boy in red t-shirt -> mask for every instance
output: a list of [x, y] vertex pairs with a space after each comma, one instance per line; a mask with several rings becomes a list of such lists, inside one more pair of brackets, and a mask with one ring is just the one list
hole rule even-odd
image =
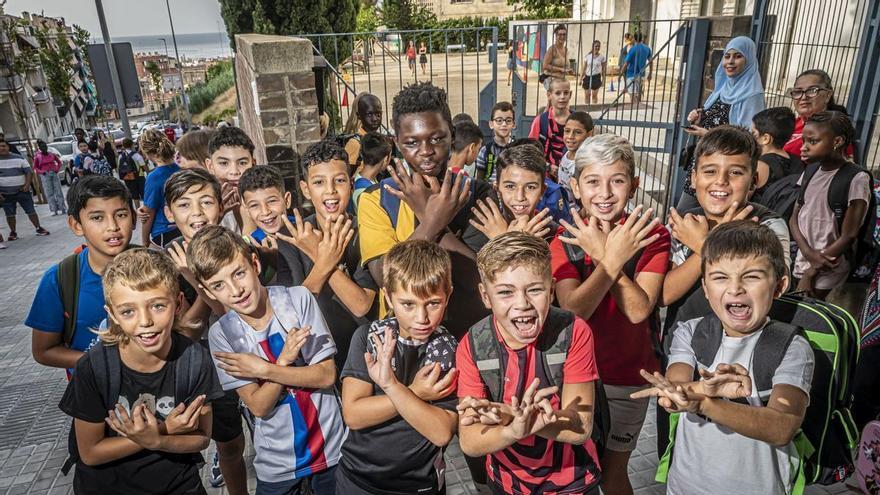
[[553, 292], [549, 248], [544, 240], [523, 232], [507, 232], [488, 242], [478, 253], [477, 259], [481, 280], [479, 287], [482, 300], [494, 313], [472, 327], [457, 349], [460, 445], [464, 453], [475, 457], [488, 454], [487, 466], [490, 488], [497, 494], [566, 493], [597, 494], [599, 475], [595, 446], [590, 438], [593, 424], [594, 384], [598, 377], [593, 352], [592, 332], [586, 322], [569, 312], [551, 307]]
[[627, 204], [637, 188], [633, 148], [623, 137], [603, 133], [587, 141], [579, 150], [575, 158], [575, 173], [570, 182], [574, 195], [580, 200], [582, 217], [574, 213], [575, 226], [562, 222], [563, 227], [551, 244], [552, 265], [559, 305], [588, 321], [595, 334], [596, 360], [611, 412], [611, 425], [606, 448], [601, 460], [603, 493], [633, 494], [627, 470], [630, 454], [635, 449], [649, 401], [632, 399], [629, 395], [645, 384], [638, 369], [659, 371], [659, 363], [652, 340], [652, 320], [669, 262], [670, 236], [652, 215], [652, 210], [639, 206], [627, 214]]

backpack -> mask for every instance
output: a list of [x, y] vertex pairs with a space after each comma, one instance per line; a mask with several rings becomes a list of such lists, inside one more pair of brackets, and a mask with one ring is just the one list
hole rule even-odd
[[[491, 314], [472, 327], [467, 334], [473, 358], [490, 401], [499, 402], [503, 400], [503, 389], [506, 360], [502, 358], [504, 351], [496, 336]], [[573, 313], [552, 306], [543, 329], [535, 345], [543, 366], [544, 373], [561, 392], [563, 385], [564, 366], [570, 346], [575, 318]], [[603, 456], [610, 428], [610, 416], [607, 400], [601, 380], [594, 381], [595, 400], [591, 438], [596, 446], [599, 458]]]
[[112, 175], [112, 169], [109, 164], [106, 158], [102, 156], [93, 157], [92, 169], [92, 173], [101, 175], [105, 175], [109, 176]]
[[880, 343], [880, 286], [880, 264], [875, 268], [875, 272], [867, 293], [864, 306], [861, 317], [861, 331], [860, 348], [862, 349]]
[[547, 207], [552, 218], [557, 223], [564, 220], [570, 223], [573, 221], [571, 216], [570, 209], [572, 201], [567, 190], [556, 182], [549, 179], [545, 179], [545, 191], [541, 198], [536, 206], [536, 211], [540, 211]]
[[[794, 336], [798, 334], [806, 338], [814, 353], [815, 361], [809, 404], [800, 430], [793, 440], [799, 458], [797, 475], [792, 490], [793, 495], [802, 494], [807, 483], [827, 485], [842, 481], [853, 472], [852, 450], [855, 446], [857, 429], [850, 413], [852, 398], [852, 384], [859, 352], [858, 341], [858, 328], [854, 319], [844, 310], [831, 304], [797, 295], [785, 295], [774, 301], [769, 316], [771, 320], [756, 344], [753, 359], [754, 386], [763, 404], [767, 404], [772, 388], [772, 378]], [[721, 344], [723, 330], [717, 317], [713, 314], [702, 319], [698, 324], [691, 343], [698, 361], [703, 366], [710, 366]], [[655, 480], [665, 482], [673, 453], [676, 428], [680, 414], [671, 414], [669, 420], [669, 442], [660, 460]]]
[[[877, 221], [877, 199], [874, 193], [873, 177], [869, 171], [851, 162], [848, 162], [834, 174], [828, 189], [827, 201], [836, 221], [838, 232], [842, 232], [843, 225], [849, 202], [849, 186], [857, 174], [864, 172], [868, 174], [870, 191], [866, 214], [863, 222], [859, 229], [852, 251], [848, 257], [851, 263], [850, 281], [867, 282], [873, 273], [873, 269], [880, 259], [878, 253], [878, 244], [874, 236], [874, 232]], [[821, 166], [817, 163], [808, 164], [804, 172], [801, 190], [798, 200], [799, 205], [804, 205], [807, 186]]]
[[124, 152], [120, 154], [118, 169], [118, 174], [120, 178], [124, 179], [127, 175], [132, 174], [138, 175], [138, 167], [132, 156], [135, 153], [133, 152]]
[[863, 494], [876, 495], [880, 494], [880, 421], [875, 420], [868, 423], [863, 430], [857, 451], [856, 464], [856, 477]]
[[795, 203], [802, 194], [802, 187], [797, 184], [800, 174], [792, 174], [784, 177], [768, 185], [761, 195], [755, 202], [762, 205], [776, 213], [787, 222], [788, 222], [792, 215]]
[[[183, 403], [187, 405], [196, 398], [190, 394], [199, 386], [202, 368], [212, 361], [207, 348], [172, 330], [171, 337], [174, 342], [172, 348], [184, 346], [174, 363], [174, 398], [175, 404]], [[89, 364], [93, 373], [104, 409], [109, 411], [115, 408], [116, 401], [120, 394], [122, 377], [122, 364], [118, 346], [98, 344], [92, 347], [87, 353], [89, 357]], [[76, 444], [75, 429], [71, 427], [68, 442], [68, 456], [61, 470], [66, 476], [71, 467], [80, 460]], [[199, 459], [202, 455], [194, 452], [193, 457]]]

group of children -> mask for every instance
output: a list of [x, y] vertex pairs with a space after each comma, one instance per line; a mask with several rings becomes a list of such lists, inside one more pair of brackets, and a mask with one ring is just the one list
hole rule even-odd
[[[393, 141], [374, 130], [360, 134], [356, 161], [332, 138], [310, 146], [302, 156], [299, 191], [290, 191], [277, 169], [253, 163], [253, 144], [240, 128], [221, 128], [209, 141], [203, 165], [178, 170], [170, 143], [148, 133], [140, 139], [140, 153], [160, 166], [147, 176], [145, 206], [135, 212], [127, 187], [110, 176], [84, 176], [68, 192], [69, 225], [86, 246], [45, 273], [26, 322], [33, 330], [33, 357], [42, 364], [67, 369], [71, 380], [60, 407], [74, 418], [71, 443], [75, 493], [204, 493], [197, 469], [201, 453], [214, 438], [229, 494], [246, 493], [243, 418], [253, 439], [258, 494], [378, 494], [445, 493], [444, 449], [457, 434], [478, 489], [493, 493], [633, 493], [627, 471], [652, 396], [667, 411], [683, 414], [675, 433], [676, 450], [669, 473], [669, 493], [789, 493], [797, 470], [792, 440], [806, 412], [814, 357], [806, 340], [796, 335], [774, 376], [767, 403], [752, 384], [751, 359], [759, 335], [768, 331], [770, 303], [790, 286], [789, 225], [774, 212], [750, 201], [757, 179], [775, 174], [770, 144], [780, 142], [776, 132], [756, 123], [754, 133], [726, 125], [712, 130], [698, 142], [693, 180], [699, 209], [671, 213], [665, 229], [652, 209], [630, 204], [639, 185], [634, 149], [623, 137], [594, 133], [589, 114], [567, 111], [567, 81], [550, 82], [551, 110], [532, 127], [537, 139], [511, 140], [515, 117], [511, 104], [497, 103], [491, 114], [492, 139], [484, 146], [465, 121], [454, 126], [444, 91], [427, 82], [407, 86], [392, 101]], [[865, 200], [854, 192], [839, 235], [828, 231], [819, 245], [817, 211], [827, 206], [813, 182], [847, 165], [840, 152], [853, 137], [849, 121], [834, 113], [817, 115], [805, 126], [804, 160], [819, 167], [789, 223], [799, 248], [794, 277], [815, 290], [840, 270]], [[703, 318], [721, 326], [723, 339], [711, 366], [697, 364], [693, 339]], [[658, 339], [658, 306], [666, 306], [666, 352]], [[291, 208], [296, 193], [315, 211], [307, 218]], [[130, 244], [137, 218], [142, 222], [144, 249]]]

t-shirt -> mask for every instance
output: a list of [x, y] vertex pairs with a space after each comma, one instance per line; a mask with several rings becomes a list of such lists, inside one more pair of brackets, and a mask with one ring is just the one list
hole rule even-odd
[[[623, 314], [609, 289], [588, 320], [595, 340], [595, 353], [599, 374], [605, 384], [624, 386], [636, 386], [644, 384], [644, 380], [639, 373], [640, 368], [650, 372], [659, 371], [659, 360], [654, 350], [651, 318], [639, 323], [633, 323]], [[643, 272], [664, 274], [668, 271], [670, 250], [670, 235], [663, 226], [657, 225], [650, 235], [659, 234], [658, 239], [642, 250], [636, 263], [634, 277]], [[558, 237], [566, 231], [561, 228], [550, 245], [553, 276], [557, 282], [568, 279], [585, 280], [566, 254], [564, 244]], [[595, 269], [589, 256], [585, 253], [586, 272], [590, 273]]]
[[585, 75], [588, 76], [601, 75], [603, 66], [607, 61], [605, 56], [601, 54], [596, 56], [591, 52], [586, 55], [584, 62]]
[[[560, 124], [554, 119], [552, 108], [535, 117], [530, 128], [529, 138], [538, 140], [543, 150], [548, 163], [548, 174], [551, 167], [560, 164], [561, 160], [565, 153], [566, 148], [564, 142], [564, 124]], [[542, 134], [541, 123], [542, 118], [547, 120], [548, 127], [546, 136]]]
[[[793, 443], [781, 448], [744, 436], [695, 414], [688, 413], [680, 416], [676, 432], [674, 451], [668, 479], [667, 492], [672, 495], [725, 494], [779, 494], [790, 493], [792, 483], [797, 473], [797, 455]], [[804, 337], [796, 334], [772, 379], [772, 386], [783, 384], [794, 386], [809, 394], [813, 374], [814, 356], [809, 344]], [[740, 339], [724, 335], [719, 349], [709, 370], [713, 370], [721, 363], [731, 364], [737, 363], [747, 368], [754, 384], [753, 355], [762, 329]], [[669, 363], [684, 363], [696, 368], [697, 362], [691, 343], [695, 329], [701, 317], [680, 323], [674, 332]], [[754, 386], [748, 401], [752, 407], [763, 407], [757, 391]], [[745, 462], [748, 466], [747, 473], [743, 470]]]
[[[343, 454], [340, 467], [346, 477], [369, 493], [387, 495], [406, 495], [420, 493], [436, 493], [444, 483], [444, 467], [443, 449], [431, 443], [399, 415], [381, 424], [359, 430], [351, 430], [342, 447]], [[384, 395], [382, 389], [373, 383], [367, 370], [364, 357], [366, 352], [376, 353], [370, 335], [377, 335], [383, 343], [386, 328], [391, 327], [398, 341], [392, 361], [396, 378], [404, 385], [410, 385], [421, 368], [432, 363], [439, 363], [444, 373], [455, 365], [456, 339], [441, 326], [424, 342], [404, 339], [398, 336], [396, 319], [390, 318], [360, 327], [355, 333], [345, 366], [341, 373], [341, 378], [352, 377], [373, 385], [373, 395]], [[458, 399], [452, 394], [430, 404], [446, 410], [455, 411]]]
[[497, 179], [497, 170], [496, 165], [498, 157], [506, 146], [498, 144], [493, 137], [484, 144], [478, 152], [475, 164], [476, 170], [484, 172], [485, 180], [491, 183], [495, 183]]
[[[369, 323], [369, 315], [362, 317], [355, 317], [340, 300], [327, 281], [324, 285], [321, 292], [315, 296], [337, 348], [336, 359], [338, 370], [344, 365], [352, 337], [357, 327]], [[314, 267], [314, 262], [304, 253], [296, 247], [280, 239], [278, 245], [280, 257], [276, 281], [279, 286], [300, 286]], [[379, 288], [366, 267], [360, 263], [360, 254], [358, 246], [357, 218], [352, 216], [352, 227], [355, 233], [338, 265], [341, 271], [360, 287], [378, 292]], [[303, 220], [318, 228], [318, 223], [314, 214]]]
[[[200, 493], [201, 483], [197, 465], [202, 459], [199, 453], [177, 454], [160, 451], [143, 450], [125, 458], [98, 466], [89, 466], [80, 461], [76, 464], [74, 490], [78, 493], [104, 495], [111, 486], [114, 493], [145, 493], [156, 494], [183, 493]], [[116, 402], [120, 404], [129, 412], [137, 404], [146, 403], [159, 421], [163, 421], [176, 405], [205, 393], [207, 404], [223, 395], [213, 367], [206, 356], [195, 387], [186, 397], [174, 397], [175, 362], [187, 346], [194, 345], [188, 338], [172, 331], [172, 348], [165, 365], [157, 372], [145, 373], [134, 370], [122, 363], [121, 370], [120, 394]], [[76, 371], [58, 406], [67, 414], [77, 419], [92, 423], [103, 423], [108, 414], [99, 391], [99, 385], [87, 356], [77, 362]], [[118, 436], [113, 430], [105, 426], [105, 435], [109, 437]], [[201, 351], [207, 353], [206, 349], [199, 347]]]
[[635, 43], [629, 50], [624, 61], [628, 64], [626, 70], [626, 78], [641, 77], [645, 75], [644, 71], [652, 55], [652, 51], [648, 46], [643, 43]]
[[[819, 251], [831, 245], [841, 236], [836, 220], [828, 202], [828, 191], [833, 178], [839, 169], [827, 171], [819, 168], [804, 190], [804, 203], [799, 210], [798, 219], [798, 226], [810, 247]], [[840, 256], [838, 265], [834, 268], [821, 270], [814, 282], [817, 289], [832, 289], [845, 282], [851, 269], [850, 261], [847, 256]], [[871, 193], [870, 178], [867, 172], [859, 172], [853, 179], [848, 190], [848, 205], [857, 200], [863, 200], [868, 206]], [[796, 257], [794, 268], [794, 277], [800, 277], [811, 265], [800, 249]], [[860, 226], [864, 220], [864, 216], [857, 222]], [[802, 174], [797, 183], [801, 185], [803, 178]]]
[[[487, 472], [489, 480], [502, 492], [520, 495], [535, 493], [582, 493], [599, 482], [599, 471], [595, 447], [591, 439], [582, 445], [557, 442], [535, 435], [526, 438], [501, 451], [492, 454], [487, 457]], [[553, 381], [546, 376], [534, 343], [516, 351], [507, 346], [500, 334], [493, 318], [492, 327], [503, 351], [501, 358], [505, 365], [505, 375], [503, 391], [503, 402], [509, 404], [512, 396], [521, 397], [525, 389], [536, 376], [540, 379], [539, 388], [551, 386]], [[563, 384], [583, 383], [597, 380], [598, 376], [594, 355], [592, 331], [586, 321], [576, 317], [573, 326], [570, 347], [563, 369]], [[458, 346], [456, 356], [456, 365], [459, 371], [458, 384], [458, 397], [486, 398], [487, 394], [470, 347], [470, 339], [464, 338]], [[560, 394], [556, 393], [550, 398], [553, 408], [560, 409]]]
[[[281, 394], [273, 412], [262, 418], [255, 418], [253, 442], [256, 453], [254, 465], [258, 481], [275, 483], [309, 476], [336, 465], [339, 461], [341, 445], [346, 435], [338, 400], [333, 388], [319, 390], [293, 387], [287, 387], [285, 393]], [[268, 298], [274, 317], [268, 328], [258, 330], [245, 323], [235, 311], [230, 311], [213, 324], [208, 332], [211, 352], [252, 353], [273, 363], [283, 348], [287, 333], [295, 328], [311, 326], [311, 333], [293, 366], [310, 366], [333, 357], [336, 347], [315, 299], [305, 287], [268, 287]], [[233, 390], [258, 381], [251, 379], [233, 377], [217, 366], [217, 373], [223, 390]]]
[[558, 177], [558, 184], [566, 190], [570, 197], [574, 197], [572, 189], [571, 190], [570, 180], [575, 174], [575, 163], [573, 159], [568, 158], [568, 151], [566, 148], [566, 152], [562, 155], [557, 173]]
[[27, 174], [31, 173], [31, 168], [27, 161], [19, 155], [13, 154], [0, 157], [0, 193], [5, 194], [14, 194], [20, 191], [25, 184]]
[[779, 180], [789, 175], [800, 174], [804, 171], [804, 167], [798, 156], [790, 155], [787, 157], [773, 153], [767, 153], [760, 156], [759, 160], [767, 164], [768, 168], [768, 177], [767, 181], [763, 187], [756, 189], [751, 199], [752, 202], [764, 203], [763, 194], [770, 185]]
[[175, 163], [157, 167], [157, 168], [147, 176], [145, 183], [144, 205], [151, 209], [155, 210], [155, 218], [150, 233], [152, 237], [174, 230], [174, 224], [167, 219], [164, 210], [165, 203], [164, 192], [165, 183], [170, 176], [181, 168]]
[[[98, 336], [90, 330], [96, 328], [107, 317], [101, 276], [93, 271], [88, 261], [88, 248], [84, 248], [80, 254], [80, 287], [78, 299], [76, 324], [70, 348], [85, 352], [98, 341]], [[44, 274], [36, 291], [30, 311], [24, 323], [28, 327], [44, 332], [63, 333], [64, 327], [64, 311], [58, 279], [58, 264], [49, 268]]]
[[59, 172], [61, 166], [61, 162], [60, 158], [51, 152], [48, 151], [44, 153], [38, 150], [34, 156], [33, 164], [33, 168], [35, 172], [41, 175], [51, 172]]

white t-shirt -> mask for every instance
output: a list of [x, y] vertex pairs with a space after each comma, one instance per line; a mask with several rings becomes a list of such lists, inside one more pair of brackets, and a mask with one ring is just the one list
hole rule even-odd
[[[677, 427], [673, 458], [668, 477], [667, 493], [671, 495], [728, 494], [734, 495], [751, 494], [773, 495], [789, 493], [797, 471], [797, 454], [793, 443], [777, 448], [765, 442], [749, 438], [694, 414], [681, 414]], [[814, 358], [812, 349], [804, 337], [796, 334], [772, 379], [772, 385], [787, 384], [798, 388], [809, 394], [813, 374]], [[709, 370], [714, 370], [719, 363], [738, 363], [747, 368], [754, 384], [752, 362], [755, 346], [763, 329], [742, 338], [723, 336], [721, 345]], [[675, 330], [668, 364], [681, 363], [696, 367], [697, 361], [690, 342], [701, 317], [679, 323]], [[748, 401], [752, 407], [763, 407], [754, 386]]]
[[600, 75], [602, 72], [602, 67], [607, 61], [605, 56], [601, 54], [596, 56], [591, 52], [586, 55], [584, 62], [585, 74], [588, 76]]
[[561, 158], [557, 174], [559, 184], [569, 193], [570, 197], [573, 197], [570, 183], [570, 179], [575, 175], [575, 164], [574, 160], [568, 158], [567, 150]]

